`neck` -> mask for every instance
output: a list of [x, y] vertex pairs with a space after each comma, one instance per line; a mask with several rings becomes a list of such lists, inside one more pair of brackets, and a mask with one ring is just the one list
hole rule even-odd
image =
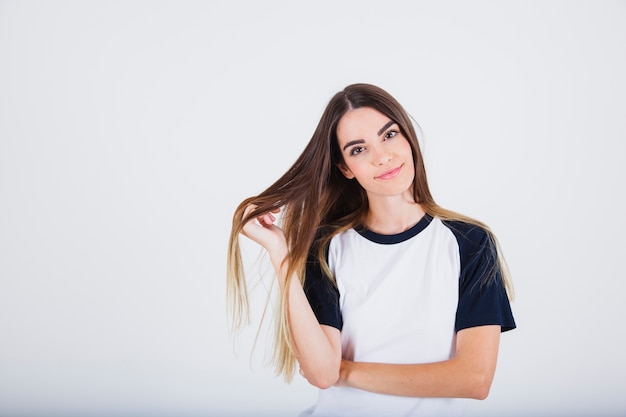
[[369, 210], [364, 223], [368, 229], [381, 234], [395, 234], [400, 233], [412, 227], [423, 217], [425, 213], [421, 206], [414, 201], [410, 193], [406, 193], [401, 195], [396, 196], [373, 198], [369, 198]]

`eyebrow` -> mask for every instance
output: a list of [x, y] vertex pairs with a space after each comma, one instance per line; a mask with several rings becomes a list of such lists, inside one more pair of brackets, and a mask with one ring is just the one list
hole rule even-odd
[[[350, 141], [344, 145], [343, 149], [344, 151], [349, 147], [358, 144], [366, 143], [364, 139], [359, 139], [357, 140]], [[396, 122], [392, 120], [389, 120], [377, 133], [378, 136], [382, 135], [384, 131], [394, 124], [396, 124]]]
[[365, 140], [363, 139], [360, 139], [356, 140], [350, 141], [344, 145], [343, 149], [344, 151], [349, 147], [354, 145], [359, 144], [365, 143]]
[[377, 132], [378, 136], [382, 135], [384, 131], [397, 122], [394, 122], [396, 121], [391, 120], [388, 122]]

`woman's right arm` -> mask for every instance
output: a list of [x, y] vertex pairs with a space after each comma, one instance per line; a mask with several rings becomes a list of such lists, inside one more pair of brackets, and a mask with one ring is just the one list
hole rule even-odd
[[[288, 254], [288, 247], [282, 230], [274, 224], [275, 218], [272, 213], [266, 213], [249, 221], [243, 227], [242, 234], [258, 243], [268, 251], [272, 265], [275, 269], [281, 291], [288, 291], [288, 310], [289, 326], [292, 337], [294, 353], [300, 367], [300, 372], [311, 384], [323, 389], [333, 386], [338, 381], [341, 362], [341, 343], [339, 330], [330, 326], [320, 325], [310, 305], [300, 282], [296, 276], [287, 277], [286, 272], [288, 265], [284, 260]], [[253, 210], [255, 206], [248, 206], [244, 215]]]

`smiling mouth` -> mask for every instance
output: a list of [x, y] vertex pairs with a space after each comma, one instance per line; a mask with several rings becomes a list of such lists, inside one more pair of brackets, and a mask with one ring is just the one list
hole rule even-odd
[[382, 174], [374, 178], [383, 180], [390, 179], [396, 177], [402, 168], [402, 164], [401, 166], [385, 172]]

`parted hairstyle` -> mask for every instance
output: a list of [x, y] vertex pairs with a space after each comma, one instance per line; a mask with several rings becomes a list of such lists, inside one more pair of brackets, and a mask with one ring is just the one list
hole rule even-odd
[[[367, 194], [355, 179], [347, 179], [338, 168], [338, 164], [343, 162], [336, 133], [339, 121], [349, 110], [365, 107], [373, 108], [397, 123], [401, 132], [410, 144], [415, 168], [415, 177], [413, 183], [413, 196], [427, 214], [445, 220], [458, 220], [483, 228], [491, 237], [497, 260], [496, 268], [484, 277], [484, 283], [496, 278], [499, 270], [510, 299], [513, 294], [509, 271], [495, 236], [484, 223], [461, 214], [442, 208], [434, 201], [429, 188], [424, 164], [416, 132], [410, 117], [400, 104], [386, 91], [374, 85], [360, 83], [350, 85], [333, 96], [324, 111], [314, 133], [302, 153], [288, 171], [273, 184], [258, 195], [246, 199], [239, 205], [234, 213], [227, 257], [227, 295], [233, 328], [238, 329], [249, 320], [248, 290], [244, 273], [239, 243], [239, 236], [245, 223], [260, 215], [278, 208], [282, 209], [282, 226], [289, 251], [285, 260], [287, 279], [277, 311], [273, 363], [278, 374], [282, 374], [288, 382], [292, 379], [296, 364], [287, 316], [288, 280], [295, 275], [303, 285], [307, 258], [313, 246], [317, 247], [315, 254], [327, 276], [334, 284], [334, 278], [324, 257], [325, 249], [333, 236], [343, 231], [361, 225], [369, 209]], [[244, 216], [244, 210], [252, 203], [256, 208]], [[321, 230], [326, 232], [319, 236]]]

